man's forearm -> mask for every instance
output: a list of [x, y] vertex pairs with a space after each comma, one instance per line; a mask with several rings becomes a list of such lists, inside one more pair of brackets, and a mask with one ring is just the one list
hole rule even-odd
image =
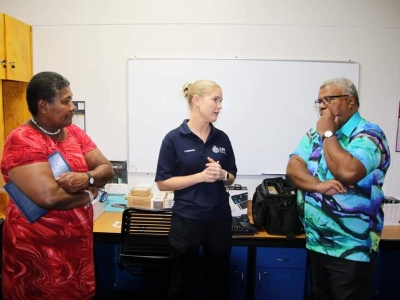
[[326, 138], [323, 143], [324, 154], [329, 171], [331, 172], [334, 178], [345, 184], [350, 185], [354, 184], [366, 175], [358, 171], [359, 163], [352, 155], [342, 148], [336, 137]]
[[300, 158], [296, 156], [292, 156], [289, 161], [286, 172], [288, 177], [292, 180], [296, 187], [304, 191], [311, 192], [316, 192], [316, 187], [321, 181], [311, 175], [304, 162]]

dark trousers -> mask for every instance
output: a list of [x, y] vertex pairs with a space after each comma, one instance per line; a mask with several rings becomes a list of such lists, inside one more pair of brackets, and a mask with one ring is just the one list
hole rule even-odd
[[376, 260], [376, 253], [372, 253], [370, 262], [361, 262], [330, 256], [313, 251], [309, 251], [310, 258], [313, 293], [314, 300], [372, 300], [374, 275]]
[[229, 272], [229, 262], [232, 240], [231, 219], [214, 221], [201, 221], [182, 218], [173, 214], [169, 236], [171, 247], [171, 254], [175, 261], [169, 293], [168, 299], [174, 299], [195, 300], [198, 296], [200, 277], [200, 260], [199, 251], [202, 245], [206, 272], [205, 279], [207, 294], [207, 299], [229, 300], [229, 282], [228, 278]]

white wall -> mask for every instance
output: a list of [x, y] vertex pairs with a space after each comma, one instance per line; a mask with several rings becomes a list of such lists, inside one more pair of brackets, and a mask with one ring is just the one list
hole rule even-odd
[[[300, 1], [278, 0], [109, 0], [0, 0], [0, 11], [33, 25], [34, 73], [46, 70], [58, 71], [70, 80], [75, 100], [86, 100], [86, 130], [109, 160], [127, 160], [126, 79], [126, 59], [136, 57], [212, 58], [245, 58], [327, 60], [352, 60], [360, 63], [360, 111], [365, 118], [380, 125], [386, 133], [392, 150], [392, 162], [384, 187], [387, 194], [400, 197], [400, 154], [395, 152], [398, 104], [400, 97], [400, 0], [304, 0]], [[247, 176], [237, 178], [237, 183], [248, 186], [250, 195], [262, 180], [261, 176]], [[129, 185], [153, 182], [154, 174], [130, 174]], [[363, 102], [374, 102], [373, 106], [364, 107]], [[159, 93], [156, 81], [152, 93]]]

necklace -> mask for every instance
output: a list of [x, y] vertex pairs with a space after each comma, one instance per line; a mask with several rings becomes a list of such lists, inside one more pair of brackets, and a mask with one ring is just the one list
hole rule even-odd
[[59, 134], [61, 129], [60, 128], [55, 132], [51, 133], [53, 132], [49, 132], [45, 130], [45, 129], [38, 125], [36, 121], [32, 118], [31, 119], [31, 120], [37, 127], [39, 129], [44, 133], [50, 136], [53, 136]]

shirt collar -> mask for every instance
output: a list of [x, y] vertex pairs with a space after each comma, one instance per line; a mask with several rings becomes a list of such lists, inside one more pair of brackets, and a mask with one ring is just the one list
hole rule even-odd
[[[181, 125], [180, 124], [179, 131], [184, 134], [188, 134], [192, 133], [192, 132], [188, 126], [187, 123], [189, 120], [190, 119], [185, 119]], [[216, 130], [212, 123], [209, 123], [210, 127], [210, 136], [213, 136], [216, 132]]]
[[351, 117], [341, 128], [336, 131], [336, 135], [342, 133], [348, 137], [350, 137], [351, 134], [356, 127], [362, 119], [360, 114], [359, 111], [356, 111]]

